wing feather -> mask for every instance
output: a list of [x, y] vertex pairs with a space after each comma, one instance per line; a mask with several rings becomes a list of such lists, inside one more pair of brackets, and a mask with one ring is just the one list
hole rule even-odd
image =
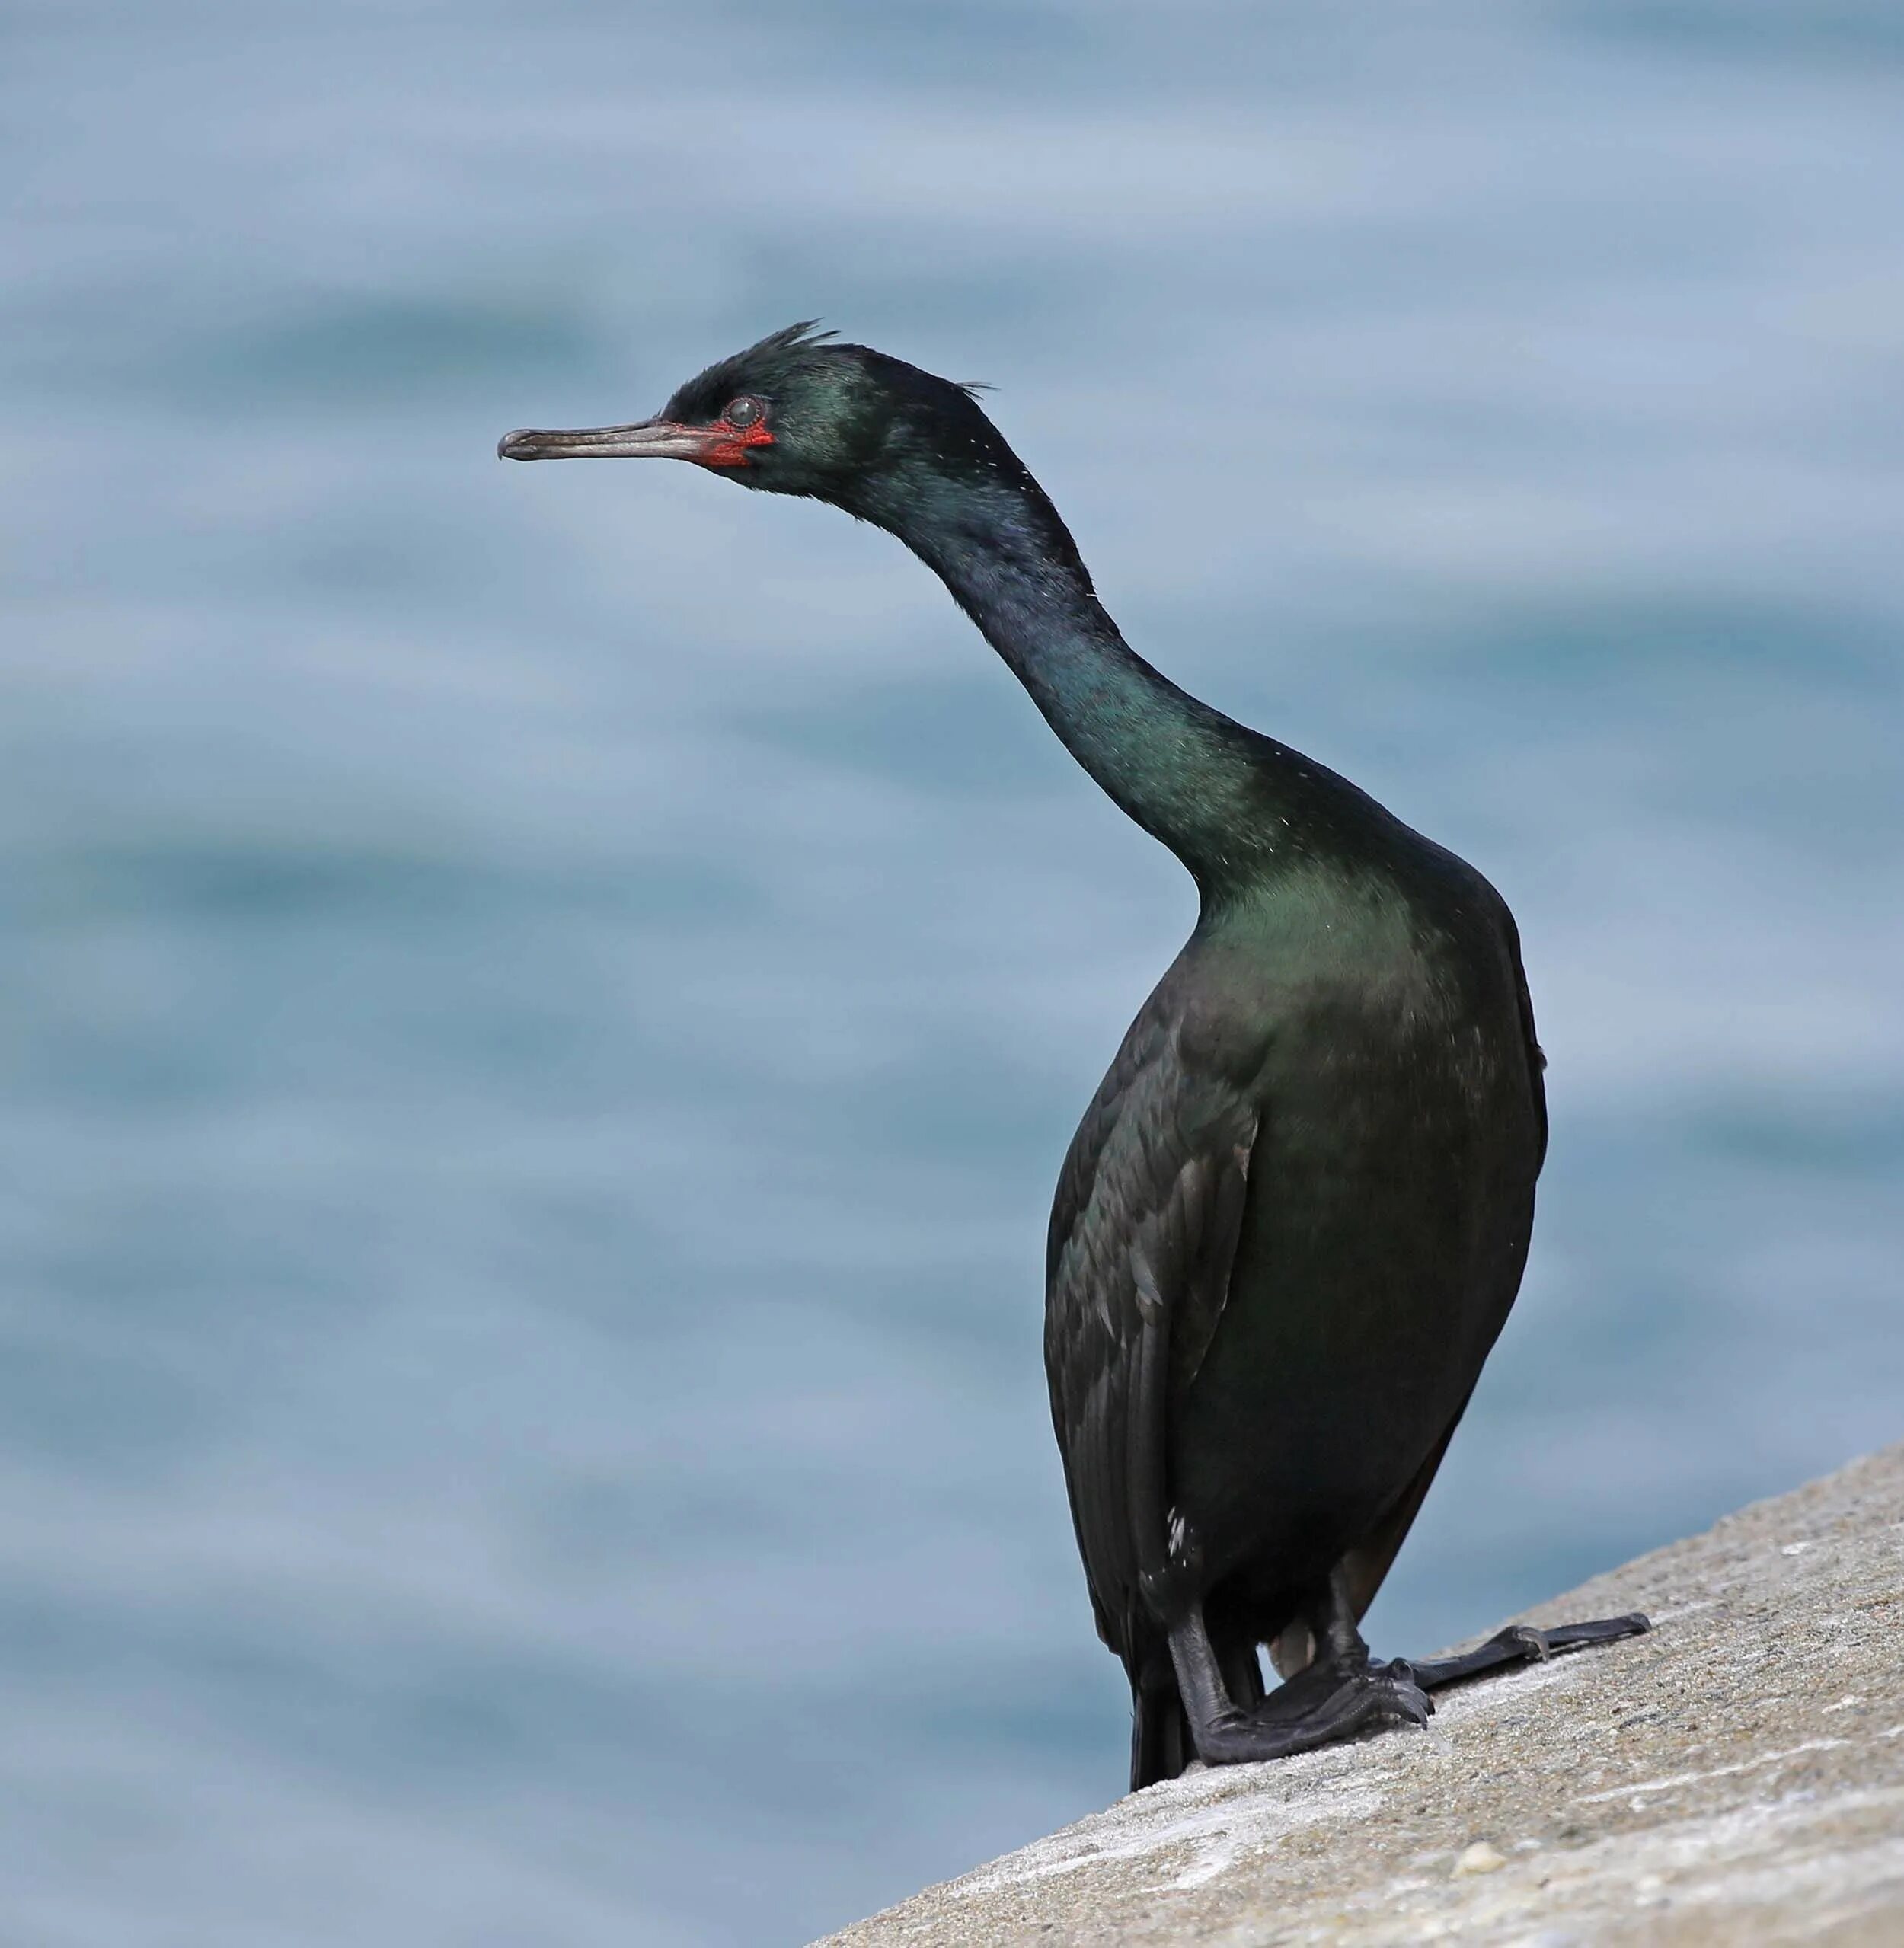
[[1046, 1351], [1053, 1413], [1077, 1534], [1101, 1636], [1128, 1661], [1148, 1636], [1145, 1582], [1163, 1571], [1170, 1547], [1166, 1460], [1168, 1413], [1207, 1351], [1226, 1299], [1242, 1223], [1260, 1110], [1246, 1081], [1188, 1056], [1166, 984], [1136, 1020], [1078, 1129], [1060, 1177], [1048, 1244]]

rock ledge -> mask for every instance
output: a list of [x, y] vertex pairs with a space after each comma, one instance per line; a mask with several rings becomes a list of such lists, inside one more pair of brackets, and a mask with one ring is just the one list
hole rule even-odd
[[1390, 1948], [1441, 1939], [1551, 1948], [1600, 1943], [1904, 1944], [1904, 1445], [1897, 1446], [1631, 1563], [1529, 1614], [1535, 1623], [1645, 1608], [1657, 1626], [1651, 1636], [1518, 1672], [1447, 1695], [1427, 1732], [1391, 1732], [1273, 1764], [1203, 1772], [1130, 1796], [1104, 1811], [829, 1938], [833, 1948], [973, 1948], [982, 1944], [1220, 1943], [1228, 1948], [1313, 1943]]

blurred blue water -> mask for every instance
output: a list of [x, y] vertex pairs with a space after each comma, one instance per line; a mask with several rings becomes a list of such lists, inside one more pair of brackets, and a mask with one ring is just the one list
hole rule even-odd
[[1380, 8], [1109, 4], [647, 8], [18, 2], [0, 11], [8, 552], [0, 657], [0, 1876], [8, 1935], [46, 1944], [748, 1943], [799, 1940], [1107, 1800], [1122, 1779], [1122, 1681], [1092, 1638], [1046, 1426], [1037, 1344], [1043, 1206], [1075, 1115], [1192, 912], [1177, 870], [1093, 794], [942, 596], [893, 544], [816, 506], [759, 501], [678, 470], [499, 468], [499, 431], [641, 413], [708, 359], [800, 315], [998, 390], [995, 410], [1068, 515], [1126, 633], [1193, 689], [1345, 769], [1488, 871], [1517, 906], [1550, 1057], [1555, 1142], [1527, 1292], [1375, 1624], [1385, 1648], [1417, 1650], [1899, 1433], [1900, 1029], [1904, 34], [1877, 2]]

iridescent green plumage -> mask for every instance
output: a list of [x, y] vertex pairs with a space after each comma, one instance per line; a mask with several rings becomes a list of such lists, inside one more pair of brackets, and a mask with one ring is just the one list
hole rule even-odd
[[[1412, 1522], [1519, 1286], [1547, 1134], [1541, 1069], [1513, 918], [1487, 881], [1333, 772], [1189, 697], [1125, 644], [1056, 509], [966, 388], [800, 325], [710, 369], [679, 391], [656, 421], [590, 433], [511, 434], [503, 452], [523, 459], [605, 452], [696, 458], [752, 487], [822, 498], [894, 534], [932, 568], [1017, 676], [1069, 752], [1120, 806], [1183, 860], [1203, 896], [1197, 928], [1134, 1023], [1074, 1139], [1059, 1183], [1049, 1237], [1046, 1356], [1072, 1514], [1101, 1634], [1126, 1664], [1135, 1701], [1132, 1785], [1174, 1774], [1197, 1755], [1212, 1762], [1279, 1756], [1384, 1717], [1425, 1718], [1427, 1690], [1502, 1662], [1644, 1629], [1637, 1617], [1500, 1637], [1463, 1659], [1377, 1665], [1355, 1629]], [[1265, 1698], [1257, 1652], [1267, 1644], [1288, 1681]]]

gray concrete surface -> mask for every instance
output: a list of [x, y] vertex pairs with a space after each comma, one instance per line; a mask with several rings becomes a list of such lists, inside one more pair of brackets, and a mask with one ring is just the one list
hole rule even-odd
[[1381, 1948], [1440, 1940], [1550, 1948], [1589, 1944], [1904, 1943], [1904, 1448], [1901, 1445], [1644, 1557], [1529, 1614], [1537, 1624], [1645, 1608], [1657, 1625], [1650, 1637], [1557, 1659], [1449, 1694], [1427, 1730], [1392, 1731], [1276, 1764], [1202, 1772], [1149, 1790], [829, 1938], [834, 1948], [966, 1948], [966, 1944], [1339, 1943]]

